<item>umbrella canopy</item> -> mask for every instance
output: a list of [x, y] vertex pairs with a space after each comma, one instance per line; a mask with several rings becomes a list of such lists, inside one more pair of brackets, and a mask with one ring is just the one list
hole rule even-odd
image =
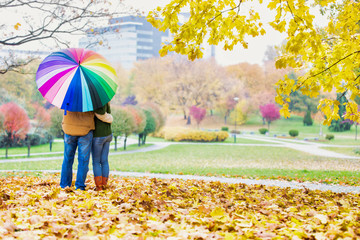
[[77, 112], [85, 112], [94, 110], [103, 106], [112, 99], [116, 92], [117, 87], [116, 80], [116, 73], [105, 58], [93, 51], [79, 48], [71, 48], [52, 53], [44, 59], [37, 70], [36, 79], [36, 83], [39, 90], [43, 97], [51, 103], [59, 108], [70, 111]]

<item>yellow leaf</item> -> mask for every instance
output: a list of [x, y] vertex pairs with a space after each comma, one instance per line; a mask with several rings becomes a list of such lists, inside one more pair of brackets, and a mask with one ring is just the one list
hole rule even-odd
[[316, 214], [314, 217], [320, 220], [322, 224], [326, 224], [327, 223], [329, 219], [327, 215], [321, 214]]
[[20, 23], [16, 23], [18, 24], [14, 25], [14, 27], [17, 31], [21, 25]]

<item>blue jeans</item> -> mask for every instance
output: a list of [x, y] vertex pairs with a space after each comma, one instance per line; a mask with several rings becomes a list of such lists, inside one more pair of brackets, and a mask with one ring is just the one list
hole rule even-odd
[[90, 131], [87, 135], [83, 136], [73, 136], [64, 134], [64, 158], [62, 166], [61, 175], [60, 186], [61, 188], [70, 187], [72, 183], [72, 169], [76, 150], [78, 147], [78, 166], [75, 187], [77, 189], [85, 190], [86, 185], [85, 184], [87, 173], [89, 169], [88, 165], [89, 165], [90, 152], [92, 143], [93, 135], [93, 131]]
[[92, 154], [93, 172], [95, 177], [101, 176], [104, 177], [108, 178], [109, 176], [109, 168], [108, 157], [110, 145], [110, 143], [112, 139], [112, 134], [109, 135], [104, 137], [95, 137], [93, 138], [92, 147]]

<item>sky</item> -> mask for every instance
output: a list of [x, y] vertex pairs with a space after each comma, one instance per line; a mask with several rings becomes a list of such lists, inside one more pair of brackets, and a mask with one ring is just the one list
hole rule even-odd
[[[247, 62], [253, 64], [262, 64], [263, 62], [265, 52], [268, 46], [280, 45], [285, 40], [285, 35], [280, 33], [265, 25], [265, 29], [267, 33], [263, 36], [259, 36], [255, 38], [248, 37], [248, 49], [244, 49], [239, 45], [235, 47], [232, 51], [224, 51], [221, 45], [216, 47], [216, 59], [219, 64], [225, 66], [235, 64], [242, 62]], [[158, 6], [164, 6], [171, 1], [169, 0], [124, 0], [123, 3], [128, 6], [131, 6], [144, 12], [145, 14], [149, 11], [154, 9]], [[255, 5], [255, 10], [259, 12], [263, 22], [269, 22], [272, 17], [272, 13], [267, 9], [265, 5]], [[14, 26], [19, 20], [18, 14], [16, 14], [9, 12], [5, 12], [2, 21], [3, 23], [10, 22], [9, 26]], [[245, 14], [249, 12], [249, 7], [243, 4], [240, 12]], [[42, 49], [43, 46], [37, 46], [33, 45], [31, 49]], [[251, 4], [256, 4], [257, 1], [251, 1]], [[73, 42], [78, 42], [79, 36]], [[117, 2], [119, 0], [112, 0]], [[26, 45], [25, 48], [29, 49]]]
[[[236, 46], [232, 51], [224, 51], [221, 45], [216, 47], [216, 61], [221, 65], [231, 65], [236, 64], [242, 62], [247, 62], [253, 64], [262, 64], [267, 46], [272, 46], [279, 45], [285, 40], [285, 35], [278, 32], [268, 27], [269, 28], [265, 28], [268, 34], [255, 38], [248, 38], [248, 49], [245, 49], [240, 46]], [[146, 12], [154, 9], [158, 6], [164, 6], [171, 1], [169, 0], [126, 0], [123, 2], [127, 5], [132, 6]], [[269, 11], [263, 6], [259, 5], [259, 9], [257, 9], [265, 18], [270, 20], [271, 15]], [[247, 11], [250, 9], [245, 7], [242, 8], [242, 11]]]

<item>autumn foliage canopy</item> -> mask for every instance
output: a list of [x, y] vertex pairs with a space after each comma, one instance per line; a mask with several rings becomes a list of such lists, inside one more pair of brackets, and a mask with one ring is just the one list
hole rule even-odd
[[262, 116], [266, 121], [269, 125], [272, 121], [274, 121], [280, 118], [280, 113], [278, 108], [275, 104], [271, 103], [261, 106], [260, 107], [260, 111]]
[[[204, 49], [201, 44], [218, 45], [223, 44], [225, 50], [233, 50], [235, 45], [239, 45], [246, 49], [250, 43], [249, 39], [267, 34], [268, 28], [285, 34], [286, 40], [276, 61], [276, 68], [293, 68], [299, 76], [297, 82], [287, 76], [278, 80], [276, 85], [277, 91], [276, 102], [282, 106], [281, 113], [286, 117], [290, 116], [289, 106], [291, 93], [297, 91], [309, 97], [316, 97], [323, 92], [335, 92], [346, 95], [348, 100], [345, 104], [346, 108], [345, 118], [354, 121], [360, 121], [360, 115], [355, 98], [360, 96], [359, 83], [360, 74], [359, 70], [360, 62], [360, 26], [359, 21], [360, 1], [356, 0], [316, 0], [312, 1], [298, 0], [271, 0], [267, 1], [259, 0], [254, 1], [244, 0], [240, 1], [229, 0], [196, 1], [186, 0], [174, 0], [164, 6], [157, 8], [149, 13], [148, 18], [152, 25], [162, 31], [169, 30], [173, 36], [173, 40], [164, 45], [160, 51], [161, 57], [172, 51], [185, 55], [192, 60], [203, 57]], [[320, 100], [318, 107], [326, 117], [324, 123], [329, 125], [332, 121], [340, 118], [338, 111], [341, 103], [334, 97], [330, 97]], [[191, 14], [182, 24], [178, 24], [180, 15], [185, 10]], [[267, 9], [267, 12], [259, 9]], [[317, 18], [322, 15], [322, 19]], [[317, 23], [321, 21], [321, 26]]]
[[3, 128], [7, 135], [8, 136], [12, 139], [16, 138], [21, 139], [25, 139], [26, 135], [30, 129], [30, 122], [26, 112], [21, 107], [16, 104], [12, 102], [10, 102], [0, 106], [0, 111], [4, 116]]
[[205, 109], [194, 106], [193, 105], [190, 109], [190, 115], [196, 120], [197, 124], [201, 124], [199, 123], [204, 119], [206, 114], [206, 110]]

